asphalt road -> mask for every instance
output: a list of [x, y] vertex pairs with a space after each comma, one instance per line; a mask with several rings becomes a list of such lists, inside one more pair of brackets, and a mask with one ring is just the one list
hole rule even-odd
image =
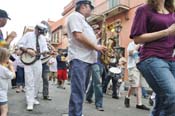
[[[9, 89], [9, 95], [8, 93], [9, 99], [9, 116], [66, 116], [65, 113], [67, 113], [68, 109], [68, 105], [70, 90], [70, 86], [66, 84], [66, 88], [65, 90], [58, 88], [57, 87], [55, 84], [51, 84], [51, 81], [50, 84], [50, 96], [52, 97], [52, 101], [44, 101], [42, 98], [42, 94], [40, 91], [39, 97], [40, 105], [34, 107], [34, 110], [29, 112], [30, 111], [26, 111], [25, 93], [15, 93], [17, 92], [13, 89]], [[124, 104], [124, 97], [126, 93], [125, 91], [122, 96], [119, 100], [113, 99], [112, 98], [109, 91], [109, 93], [108, 95], [104, 95], [104, 112], [97, 111], [94, 104], [89, 104], [85, 102], [84, 104], [84, 108], [83, 112], [84, 116], [149, 116], [149, 111], [145, 111], [141, 110], [135, 108], [135, 102], [136, 100], [134, 96], [132, 97], [131, 102], [131, 107], [129, 108], [125, 108], [123, 102]], [[143, 99], [143, 103], [148, 106], [148, 101], [147, 99]]]

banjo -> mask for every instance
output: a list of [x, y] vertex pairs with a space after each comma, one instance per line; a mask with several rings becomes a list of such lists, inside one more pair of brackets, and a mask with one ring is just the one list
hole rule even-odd
[[47, 53], [45, 57], [41, 58], [42, 64], [43, 64], [49, 61], [50, 58], [51, 60], [52, 55], [57, 54], [58, 53], [53, 52], [55, 51], [55, 48], [49, 43], [47, 43], [48, 49], [49, 49], [49, 53]]
[[[45, 53], [37, 53], [36, 56], [32, 56], [29, 54], [25, 52], [22, 53], [20, 58], [21, 62], [25, 64], [26, 65], [30, 65], [34, 63], [38, 60], [38, 56], [41, 55], [46, 54], [46, 56], [45, 57], [41, 59], [42, 63], [42, 64], [47, 62], [51, 57], [51, 55], [55, 54], [51, 51], [55, 51], [54, 47], [50, 44], [48, 42], [47, 44], [49, 51], [48, 53], [44, 52]], [[45, 25], [46, 25], [48, 30], [47, 29], [47, 33], [49, 37], [47, 38], [51, 38], [52, 34], [51, 29], [49, 25], [46, 21], [42, 21], [41, 23]], [[33, 50], [35, 49], [29, 48], [27, 48]]]
[[[43, 63], [47, 62], [47, 61], [52, 57], [50, 56], [54, 54], [49, 52], [38, 53], [34, 56], [32, 56], [29, 54], [25, 52], [23, 52], [20, 57], [21, 62], [26, 65], [30, 65], [34, 63], [39, 59], [41, 58], [38, 58], [38, 56], [45, 54], [49, 54], [49, 55], [41, 59], [42, 62]], [[26, 48], [28, 49], [35, 50], [31, 48], [30, 48]]]

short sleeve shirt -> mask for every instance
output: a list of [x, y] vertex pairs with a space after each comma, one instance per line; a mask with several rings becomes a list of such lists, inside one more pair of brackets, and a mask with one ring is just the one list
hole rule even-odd
[[135, 41], [133, 41], [129, 43], [127, 49], [128, 57], [127, 68], [130, 69], [128, 68], [132, 68], [136, 67], [136, 59], [132, 56], [129, 55], [129, 52], [135, 49], [136, 45], [134, 42]]
[[[146, 33], [151, 33], [160, 31], [166, 29], [174, 23], [175, 23], [175, 21], [174, 19], [175, 13], [163, 14], [161, 14], [156, 11], [150, 6], [146, 4], [147, 5], [143, 5], [137, 9], [136, 13], [132, 27], [130, 37], [132, 39], [137, 36], [139, 36]], [[145, 42], [140, 52], [140, 59], [141, 61], [150, 57], [156, 57], [164, 59], [170, 61], [175, 61], [175, 58], [172, 56], [174, 47], [175, 47], [175, 36], [168, 36], [166, 37], [161, 38], [158, 40], [154, 41], [146, 43]]]
[[67, 68], [66, 63], [66, 61], [63, 61], [62, 62], [61, 57], [65, 57], [61, 55], [57, 55], [56, 59], [57, 63], [57, 67], [58, 71], [60, 69], [66, 69]]
[[57, 62], [55, 57], [52, 57], [49, 61], [50, 65], [49, 66], [50, 71], [53, 72], [57, 72]]
[[0, 102], [7, 102], [8, 101], [7, 97], [8, 85], [8, 80], [13, 78], [13, 74], [10, 70], [5, 67], [1, 65], [0, 66]]
[[68, 39], [69, 40], [68, 55], [69, 61], [73, 60], [74, 59], [78, 59], [84, 62], [89, 63], [96, 63], [97, 61], [97, 51], [94, 50], [86, 47], [80, 42], [74, 38], [73, 33], [74, 32], [79, 32], [84, 34], [88, 40], [95, 44], [97, 44], [97, 40], [94, 32], [90, 25], [89, 25], [85, 19], [85, 17], [81, 14], [77, 12], [73, 12], [68, 18], [67, 23]]

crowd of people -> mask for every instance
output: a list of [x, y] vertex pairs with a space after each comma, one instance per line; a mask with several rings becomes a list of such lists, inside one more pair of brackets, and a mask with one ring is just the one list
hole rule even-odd
[[[58, 86], [64, 87], [64, 81], [67, 80], [67, 73], [66, 56], [67, 56], [63, 50], [59, 50], [60, 53], [55, 52], [54, 49], [53, 49], [49, 51], [48, 43], [46, 41], [46, 35], [48, 27], [42, 22], [35, 26], [35, 29], [31, 32], [26, 32], [23, 36], [19, 41], [16, 46], [12, 51], [12, 54], [8, 48], [12, 40], [16, 37], [16, 32], [11, 32], [5, 40], [3, 37], [2, 31], [0, 37], [0, 59], [1, 71], [0, 69], [1, 74], [0, 83], [0, 115], [3, 116], [7, 116], [8, 110], [8, 101], [7, 97], [8, 85], [8, 80], [11, 79], [11, 83], [12, 89], [16, 89], [16, 93], [25, 92], [27, 108], [25, 108], [29, 111], [32, 111], [34, 106], [35, 105], [39, 105], [40, 103], [38, 100], [38, 95], [40, 84], [40, 79], [44, 80], [43, 81], [43, 100], [52, 100], [49, 96], [49, 86], [48, 77], [58, 78], [58, 83], [57, 81]], [[7, 19], [11, 19], [8, 16], [7, 12], [4, 10], [0, 10], [0, 23], [1, 27], [5, 26], [6, 22], [7, 24]], [[48, 52], [50, 58], [45, 61], [45, 57], [46, 59], [48, 56]], [[54, 70], [49, 71], [49, 67]]]
[[[174, 40], [175, 36], [175, 23], [173, 15], [175, 8], [173, 4], [173, 0], [148, 0], [148, 3], [139, 7], [136, 12], [130, 35], [131, 41], [128, 45], [126, 54], [117, 52], [114, 46], [116, 44], [113, 39], [109, 39], [108, 45], [112, 41], [109, 49], [107, 44], [104, 43], [101, 28], [99, 24], [91, 25], [86, 20], [90, 15], [94, 7], [89, 0], [77, 0], [75, 7], [75, 11], [68, 18], [66, 26], [67, 26], [67, 33], [69, 41], [68, 51], [65, 49], [49, 49], [46, 35], [49, 27], [42, 21], [38, 24], [36, 24], [34, 30], [31, 32], [26, 32], [17, 44], [12, 54], [8, 49], [12, 40], [17, 36], [15, 32], [11, 32], [5, 40], [0, 29], [0, 116], [7, 116], [8, 112], [8, 98], [7, 94], [8, 90], [8, 80], [11, 80], [12, 88], [16, 88], [16, 93], [25, 92], [26, 102], [28, 111], [33, 111], [35, 105], [39, 105], [38, 96], [41, 78], [43, 82], [43, 99], [51, 101], [52, 100], [49, 94], [49, 80], [56, 84], [58, 88], [65, 89], [65, 82], [69, 76], [71, 90], [70, 95], [68, 116], [83, 116], [83, 107], [84, 99], [89, 103], [93, 103], [93, 92], [95, 97], [95, 106], [98, 111], [104, 111], [103, 94], [107, 94], [107, 92], [110, 88], [109, 84], [112, 79], [112, 99], [120, 99], [122, 91], [121, 85], [126, 81], [124, 77], [126, 76], [125, 72], [128, 71], [128, 77], [129, 87], [123, 102], [126, 108], [130, 108], [131, 95], [136, 95], [136, 109], [149, 110], [151, 109], [142, 103], [142, 93], [145, 98], [148, 98], [148, 94], [142, 92], [146, 92], [145, 89], [151, 87], [153, 94], [150, 98], [150, 104], [154, 106], [152, 110], [151, 116], [175, 116], [175, 76], [174, 70], [175, 66], [174, 49], [175, 44]], [[0, 10], [0, 27], [4, 27], [9, 19], [7, 12], [4, 10]], [[109, 62], [106, 64], [103, 58]]]

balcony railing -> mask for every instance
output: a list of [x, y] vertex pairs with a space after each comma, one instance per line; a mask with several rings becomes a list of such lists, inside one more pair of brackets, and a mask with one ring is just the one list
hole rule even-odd
[[129, 0], [107, 0], [105, 1], [100, 4], [96, 6], [93, 13], [98, 15], [102, 15], [101, 14], [111, 10], [115, 8], [120, 8], [121, 7], [125, 9], [129, 9]]

